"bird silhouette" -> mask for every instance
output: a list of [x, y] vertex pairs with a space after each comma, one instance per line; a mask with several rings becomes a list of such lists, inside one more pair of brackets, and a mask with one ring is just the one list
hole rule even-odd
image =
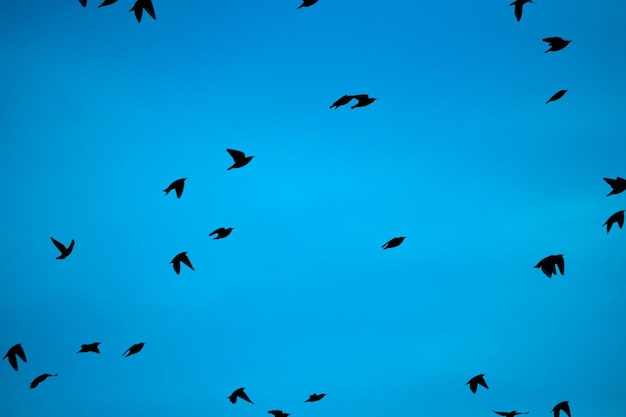
[[37, 387], [38, 385], [49, 377], [54, 377], [58, 376], [58, 372], [57, 374], [50, 374], [47, 373], [40, 375], [33, 380], [30, 385], [30, 388], [33, 389]]
[[353, 96], [347, 95], [345, 95], [335, 101], [330, 107], [331, 109], [333, 108], [337, 108], [339, 107], [347, 104], [352, 100]]
[[618, 225], [620, 229], [622, 228], [624, 221], [624, 210], [620, 210], [609, 217], [605, 223], [603, 224], [603, 228], [606, 224], [607, 228], [607, 232], [608, 234], [613, 224], [617, 222]]
[[248, 396], [244, 391], [245, 387], [242, 387], [237, 389], [229, 396], [228, 397], [231, 403], [236, 403], [238, 397], [239, 398], [240, 398], [252, 404], [254, 404], [253, 403]]
[[302, 7], [308, 7], [316, 3], [319, 0], [303, 0], [303, 2], [297, 9], [301, 8]]
[[626, 179], [619, 177], [615, 178], [617, 179], [604, 178], [604, 180], [612, 189], [612, 191], [608, 194], [606, 195], [608, 196], [621, 193], [626, 190]]
[[61, 253], [56, 259], [64, 259], [71, 254], [72, 251], [74, 246], [74, 240], [72, 240], [69, 246], [67, 247], [66, 248], [63, 244], [51, 237], [51, 239], [53, 243]]
[[191, 270], [195, 270], [194, 269], [187, 255], [187, 252], [181, 252], [174, 257], [170, 263], [172, 263], [176, 274], [180, 274], [181, 262], [188, 266]]
[[86, 7], [87, 4], [87, 0], [78, 0], [80, 4], [84, 7]]
[[474, 393], [476, 393], [478, 385], [479, 384], [488, 389], [489, 388], [484, 378], [484, 374], [480, 374], [471, 378], [466, 384], [470, 384], [469, 385], [470, 390]]
[[233, 229], [232, 227], [226, 228], [220, 227], [209, 234], [209, 236], [216, 235], [217, 235], [213, 240], [221, 239], [227, 237], [231, 233]]
[[103, 3], [102, 3], [98, 6], [99, 8], [102, 7], [110, 5], [115, 3], [119, 0], [104, 0]]
[[91, 352], [96, 353], [100, 353], [98, 346], [101, 342], [94, 342], [96, 343], [87, 344], [83, 344], [81, 345], [81, 349], [77, 352], [75, 353]]
[[133, 6], [129, 11], [134, 11], [137, 22], [141, 22], [143, 11], [144, 10], [156, 21], [156, 17], [153, 5], [151, 0], [137, 0]]
[[549, 37], [541, 39], [543, 40], [543, 41], [548, 43], [550, 45], [549, 49], [545, 51], [545, 53], [558, 51], [563, 49], [572, 41], [570, 40], [564, 40], [563, 38], [559, 37]]
[[320, 400], [325, 397], [326, 394], [323, 393], [319, 394], [314, 393], [310, 395], [308, 399], [303, 402], [315, 402]]
[[13, 367], [15, 371], [18, 371], [17, 357], [21, 358], [22, 362], [27, 362], [26, 356], [21, 344], [16, 344], [8, 350], [3, 359], [8, 358], [9, 363]]
[[358, 94], [351, 97], [354, 98], [358, 100], [358, 101], [355, 105], [351, 106], [351, 109], [355, 109], [354, 108], [367, 106], [372, 103], [377, 99], [375, 98], [370, 98], [369, 95], [365, 94]]
[[510, 6], [515, 6], [514, 9], [514, 13], [517, 20], [518, 21], [520, 21], [522, 16], [523, 8], [524, 4], [529, 3], [531, 3], [536, 4], [531, 0], [516, 0], [511, 3], [510, 2]]
[[509, 412], [497, 411], [494, 410], [493, 412], [499, 415], [506, 417], [515, 417], [516, 415], [525, 414], [529, 414], [529, 412], [519, 412], [514, 410]]
[[559, 90], [550, 97], [548, 101], [546, 101], [546, 105], [547, 104], [550, 102], [558, 100], [563, 97], [568, 90]]
[[184, 181], [188, 178], [182, 178], [172, 182], [167, 188], [163, 190], [166, 196], [171, 190], [175, 190], [177, 198], [181, 199], [180, 198], [182, 195], [184, 187]]
[[122, 356], [126, 357], [139, 353], [143, 348], [145, 344], [146, 343], [142, 342], [133, 345], [124, 352]]
[[569, 417], [571, 417], [570, 410], [568, 403], [568, 401], [564, 401], [559, 403], [552, 409], [553, 414], [554, 412], [554, 417], [559, 417], [560, 411], [562, 411]]
[[382, 248], [385, 250], [386, 249], [393, 248], [398, 246], [404, 241], [405, 237], [395, 237], [383, 245], [382, 244]]
[[557, 275], [556, 269], [557, 265], [561, 275], [564, 275], [564, 270], [565, 268], [563, 254], [557, 255], [551, 255], [543, 259], [536, 264], [533, 268], [541, 268], [541, 270], [549, 279], [553, 275]]
[[230, 154], [233, 159], [234, 163], [232, 166], [227, 169], [228, 170], [235, 168], [239, 168], [244, 166], [248, 164], [254, 156], [245, 156], [245, 153], [237, 150], [230, 149], [226, 149], [226, 151]]
[[286, 417], [290, 415], [289, 413], [286, 413], [280, 410], [271, 410], [267, 412], [277, 417]]

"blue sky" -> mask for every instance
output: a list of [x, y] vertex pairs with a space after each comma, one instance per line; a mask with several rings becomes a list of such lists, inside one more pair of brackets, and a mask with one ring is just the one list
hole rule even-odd
[[[624, 334], [624, 230], [600, 227], [611, 214], [626, 208], [626, 194], [610, 196], [604, 177], [626, 176], [624, 113], [626, 30], [623, 25], [624, 3], [610, 0], [597, 4], [552, 0], [526, 5], [518, 23], [508, 2], [381, 2], [348, 0], [324, 1], [296, 10], [301, 1], [154, 1], [157, 21], [145, 15], [138, 25], [126, 0], [101, 9], [93, 0], [84, 8], [76, 1], [52, 2], [37, 0], [27, 6], [12, 1], [0, 4], [0, 138], [0, 164], [4, 185], [1, 243], [4, 283], [0, 298], [0, 350], [21, 343], [29, 360], [15, 372], [5, 360], [0, 365], [0, 415], [65, 417], [122, 415], [254, 417], [278, 408], [296, 417], [393, 416], [485, 416], [514, 409], [544, 416], [560, 401], [569, 400], [573, 416], [620, 415], [626, 404], [626, 338]], [[548, 279], [533, 265], [550, 254], [565, 254], [566, 274]], [[341, 95], [365, 93], [378, 99], [369, 107], [328, 109]], [[236, 148], [256, 157], [244, 168], [227, 171], [232, 161], [225, 148]], [[175, 274], [169, 260], [186, 250], [195, 269]], [[561, 52], [544, 54], [548, 35], [574, 40]], [[65, 243], [77, 241], [72, 255], [60, 261], [50, 235]], [[465, 382], [483, 372], [490, 388], [472, 395]], [[173, 180], [188, 177], [182, 199], [162, 192]], [[255, 404], [227, 402], [228, 394], [243, 386]], [[207, 234], [219, 227], [234, 227], [230, 237], [215, 242]], [[98, 341], [102, 354], [75, 354], [82, 344]], [[396, 235], [408, 237], [400, 247], [383, 251], [380, 246]], [[38, 374], [59, 372], [32, 391], [27, 386]], [[122, 352], [138, 341], [147, 343], [139, 354], [122, 359]], [[303, 403], [313, 391], [328, 394], [320, 403]], [[544, 103], [561, 88], [570, 90], [560, 101]]]

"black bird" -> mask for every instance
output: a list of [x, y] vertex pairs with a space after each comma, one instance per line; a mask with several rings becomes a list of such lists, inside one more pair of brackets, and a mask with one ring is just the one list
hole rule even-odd
[[184, 187], [184, 181], [188, 178], [182, 178], [172, 182], [167, 188], [163, 190], [166, 196], [172, 189], [176, 191], [177, 198], [180, 198], [182, 195]]
[[46, 373], [37, 377], [31, 382], [30, 387], [32, 389], [36, 388], [38, 385], [40, 383], [47, 379], [49, 377], [54, 377], [58, 376], [58, 372], [57, 374], [50, 374]]
[[383, 245], [382, 244], [382, 248], [385, 250], [386, 249], [393, 248], [398, 246], [402, 243], [405, 238], [406, 237], [395, 237]]
[[495, 411], [494, 409], [494, 413], [506, 417], [515, 417], [516, 415], [525, 414], [529, 414], [529, 412], [519, 412], [514, 410], [509, 412]]
[[569, 417], [571, 417], [570, 410], [568, 403], [568, 401], [564, 401], [559, 403], [558, 403], [552, 410], [554, 414], [554, 417], [559, 417], [560, 411], [562, 411]]
[[254, 156], [245, 156], [245, 153], [237, 150], [230, 149], [226, 149], [229, 154], [230, 154], [234, 161], [234, 164], [226, 170], [229, 170], [233, 168], [239, 168], [244, 166], [248, 164]]
[[619, 177], [615, 178], [617, 179], [604, 178], [605, 182], [609, 185], [611, 186], [612, 190], [607, 196], [608, 196], [621, 193], [626, 190], [626, 179]]
[[61, 253], [56, 259], [64, 259], [71, 254], [72, 251], [74, 246], [74, 240], [72, 240], [69, 246], [65, 247], [63, 244], [51, 237], [51, 239], [53, 243]]
[[181, 252], [174, 257], [171, 262], [176, 273], [176, 274], [180, 274], [181, 262], [188, 266], [190, 269], [194, 270], [194, 269], [188, 257], [187, 256], [187, 252]]
[[236, 403], [238, 397], [239, 398], [240, 398], [252, 404], [254, 404], [253, 403], [248, 396], [244, 391], [245, 387], [242, 387], [237, 389], [229, 396], [228, 397], [231, 403]]
[[156, 17], [153, 5], [151, 0], [137, 0], [133, 6], [129, 11], [134, 11], [137, 21], [141, 22], [142, 15], [144, 10], [156, 21]]
[[546, 53], [552, 51], [558, 51], [563, 49], [572, 41], [570, 40], [564, 40], [563, 38], [559, 37], [548, 37], [541, 39], [545, 42], [549, 43], [550, 47], [549, 49], [544, 52]]
[[77, 352], [75, 353], [91, 352], [96, 353], [100, 353], [98, 346], [101, 342], [94, 342], [96, 343], [87, 344], [83, 344], [81, 345], [81, 349]]
[[617, 222], [618, 225], [620, 229], [622, 228], [624, 221], [624, 210], [620, 210], [609, 217], [605, 223], [603, 224], [603, 228], [606, 224], [607, 228], [607, 232], [608, 234], [613, 224]]
[[115, 3], [119, 0], [104, 0], [103, 3], [102, 3], [98, 6], [99, 8], [102, 7], [110, 5]]
[[84, 7], [86, 7], [87, 1], [88, 0], [79, 0], [80, 4]]
[[564, 262], [564, 258], [562, 254], [557, 255], [551, 255], [545, 258], [538, 262], [539, 263], [533, 267], [536, 268], [541, 268], [541, 270], [549, 279], [553, 275], [557, 275], [556, 269], [557, 265], [561, 275], [564, 275], [564, 271], [565, 267]]
[[536, 4], [531, 0], [516, 0], [511, 3], [510, 2], [510, 6], [515, 6], [514, 11], [515, 16], [518, 22], [519, 21], [520, 21], [522, 16], [523, 8], [524, 4], [529, 3], [531, 3]]
[[335, 101], [330, 107], [331, 109], [333, 108], [337, 108], [339, 107], [347, 104], [352, 100], [353, 96], [347, 95], [345, 95]]
[[215, 235], [213, 234], [217, 235], [213, 240], [221, 239], [227, 237], [231, 233], [233, 229], [232, 227], [226, 228], [221, 227], [215, 230], [211, 233], [210, 232], [209, 236]]
[[310, 395], [308, 399], [303, 402], [315, 402], [321, 400], [326, 394], [323, 393], [319, 394], [314, 393]]
[[127, 357], [138, 353], [141, 351], [145, 344], [146, 343], [142, 342], [133, 345], [124, 352], [122, 356]]
[[23, 349], [20, 344], [16, 344], [8, 350], [6, 354], [2, 359], [8, 358], [9, 363], [13, 367], [16, 372], [18, 369], [17, 357], [19, 356], [23, 362], [27, 362], [26, 356]]
[[547, 104], [552, 101], [554, 101], [558, 100], [563, 97], [568, 90], [560, 90], [558, 91], [552, 95], [546, 103]]
[[316, 3], [319, 0], [303, 0], [303, 2], [297, 9], [301, 8], [302, 7], [308, 7]]
[[350, 107], [353, 109], [359, 107], [363, 107], [368, 105], [372, 103], [377, 99], [375, 98], [370, 98], [369, 95], [365, 94], [358, 94], [351, 97], [354, 98], [358, 100], [358, 103]]
[[484, 374], [480, 374], [471, 378], [466, 384], [470, 384], [469, 385], [470, 390], [474, 393], [476, 393], [478, 385], [479, 384], [488, 389], [489, 388], [484, 378]]
[[289, 413], [284, 413], [283, 411], [279, 410], [271, 410], [267, 412], [277, 417], [286, 417], [290, 415]]

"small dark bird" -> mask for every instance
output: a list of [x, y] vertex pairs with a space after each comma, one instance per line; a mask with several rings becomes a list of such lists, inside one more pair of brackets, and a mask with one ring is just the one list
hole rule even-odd
[[353, 96], [347, 95], [345, 95], [335, 101], [330, 107], [331, 109], [333, 108], [337, 108], [339, 107], [347, 104], [352, 100]]
[[244, 387], [236, 389], [229, 397], [228, 395], [228, 397], [231, 403], [236, 403], [237, 399], [238, 398], [242, 398], [241, 399], [253, 404], [253, 403], [248, 396], [244, 391]]
[[23, 362], [27, 362], [27, 360], [23, 349], [20, 344], [16, 344], [8, 350], [6, 354], [2, 359], [8, 358], [9, 363], [13, 367], [15, 371], [18, 371], [17, 357], [21, 358]]
[[176, 273], [176, 274], [180, 274], [181, 262], [188, 266], [191, 270], [195, 270], [194, 269], [188, 257], [187, 256], [187, 252], [181, 252], [174, 257], [171, 262]]
[[319, 0], [303, 0], [303, 2], [297, 9], [301, 8], [302, 7], [308, 7], [316, 3]]
[[375, 98], [371, 98], [366, 94], [358, 94], [351, 97], [354, 98], [358, 100], [358, 103], [350, 107], [353, 109], [359, 107], [363, 107], [368, 105], [372, 103], [377, 99]]
[[515, 6], [514, 11], [515, 16], [518, 22], [519, 21], [520, 21], [522, 16], [523, 8], [524, 4], [529, 3], [531, 3], [536, 4], [531, 0], [516, 0], [511, 3], [510, 2], [510, 6]]
[[552, 95], [546, 103], [547, 104], [552, 101], [554, 101], [558, 100], [563, 97], [568, 90], [560, 90], [558, 91]]
[[211, 233], [208, 236], [217, 235], [213, 240], [221, 239], [227, 237], [231, 233], [233, 229], [232, 227], [226, 228], [221, 227], [215, 230]]
[[606, 195], [608, 196], [621, 193], [626, 190], [626, 179], [619, 177], [615, 178], [617, 179], [604, 178], [605, 182], [612, 188], [612, 191], [608, 194]]
[[385, 250], [386, 249], [393, 248], [398, 246], [404, 241], [405, 237], [395, 237], [383, 245], [382, 244], [382, 248]]
[[556, 269], [557, 265], [561, 275], [564, 275], [564, 259], [562, 254], [557, 255], [551, 255], [541, 260], [534, 268], [541, 268], [541, 270], [549, 279], [553, 275], [557, 275]]
[[91, 352], [96, 353], [100, 353], [98, 346], [101, 342], [94, 342], [96, 343], [87, 344], [83, 344], [81, 345], [81, 349], [77, 352], [75, 353]]
[[484, 378], [484, 374], [480, 374], [471, 378], [466, 384], [470, 384], [469, 385], [470, 390], [474, 393], [476, 393], [478, 385], [479, 384], [488, 389], [489, 388]]
[[571, 417], [570, 409], [568, 403], [568, 401], [564, 401], [559, 403], [552, 409], [552, 410], [554, 414], [554, 417], [559, 417], [560, 411], [562, 411], [569, 417]]
[[541, 39], [545, 42], [549, 43], [550, 47], [549, 49], [544, 52], [546, 53], [552, 51], [558, 51], [563, 49], [572, 41], [570, 40], [564, 40], [563, 38], [559, 37], [548, 37]]
[[283, 411], [279, 410], [271, 410], [267, 412], [277, 417], [286, 417], [290, 415], [289, 413], [284, 413]]
[[84, 7], [86, 7], [87, 3], [87, 0], [79, 0], [80, 4]]
[[137, 21], [141, 22], [142, 15], [144, 10], [156, 21], [156, 17], [153, 5], [151, 0], [137, 0], [133, 6], [129, 11], [134, 11]]
[[237, 150], [230, 149], [226, 149], [229, 154], [230, 154], [234, 161], [233, 165], [226, 170], [229, 170], [235, 168], [239, 168], [244, 166], [248, 164], [254, 156], [245, 156], [245, 153]]
[[182, 178], [172, 182], [167, 188], [163, 190], [166, 196], [172, 189], [176, 191], [177, 198], [180, 198], [182, 195], [184, 187], [184, 181], [188, 178]]
[[509, 412], [495, 411], [494, 409], [494, 413], [506, 417], [515, 417], [516, 415], [525, 414], [529, 414], [529, 412], [519, 412], [514, 410]]
[[318, 394], [314, 393], [310, 395], [308, 399], [303, 402], [315, 402], [320, 400], [325, 397], [326, 394], [322, 393], [323, 394]]
[[61, 253], [56, 259], [64, 259], [71, 254], [72, 251], [74, 246], [74, 240], [72, 240], [69, 246], [65, 247], [63, 244], [51, 237], [51, 239], [53, 243]]
[[58, 376], [58, 372], [57, 374], [50, 374], [46, 373], [37, 377], [31, 382], [30, 387], [32, 389], [36, 388], [38, 385], [49, 377], [54, 377]]
[[605, 223], [603, 224], [603, 228], [606, 224], [607, 228], [607, 232], [608, 234], [613, 224], [617, 222], [618, 225], [620, 229], [622, 228], [624, 221], [624, 210], [620, 210], [609, 217]]
[[133, 345], [124, 352], [122, 356], [127, 357], [138, 353], [141, 351], [145, 344], [146, 343], [142, 342]]
[[102, 3], [98, 6], [99, 8], [102, 7], [110, 5], [115, 3], [119, 0], [104, 0], [103, 3]]

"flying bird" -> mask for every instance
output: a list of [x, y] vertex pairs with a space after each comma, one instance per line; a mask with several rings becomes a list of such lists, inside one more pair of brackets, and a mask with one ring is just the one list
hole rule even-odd
[[339, 107], [347, 104], [352, 100], [353, 96], [347, 95], [345, 95], [335, 101], [330, 107], [331, 109], [333, 108], [337, 108]]
[[549, 279], [553, 275], [557, 275], [556, 269], [557, 265], [561, 275], [564, 275], [564, 270], [565, 268], [563, 254], [557, 255], [551, 255], [543, 259], [536, 264], [533, 268], [541, 268], [541, 270]]
[[237, 399], [238, 398], [242, 398], [241, 399], [253, 404], [253, 403], [248, 396], [244, 391], [244, 387], [236, 389], [229, 397], [228, 395], [228, 397], [231, 403], [236, 403]]
[[56, 259], [64, 259], [71, 254], [72, 251], [74, 246], [74, 241], [73, 239], [68, 247], [67, 247], [58, 241], [51, 237], [52, 242], [61, 253]]
[[226, 151], [230, 154], [234, 161], [233, 165], [226, 170], [229, 170], [235, 168], [239, 168], [244, 166], [248, 164], [254, 156], [245, 156], [245, 153], [237, 150], [230, 149], [226, 149]]
[[75, 353], [91, 352], [96, 353], [100, 353], [98, 346], [101, 342], [94, 342], [96, 343], [87, 344], [83, 344], [81, 345], [81, 349], [77, 352]]
[[215, 230], [211, 233], [208, 236], [217, 235], [213, 240], [221, 239], [227, 237], [231, 233], [233, 229], [232, 227], [226, 228], [221, 227]]
[[617, 222], [618, 225], [620, 229], [622, 228], [624, 221], [624, 210], [620, 210], [609, 217], [605, 223], [603, 224], [603, 228], [606, 224], [607, 228], [607, 232], [608, 234], [613, 224]]
[[289, 413], [284, 413], [283, 411], [279, 410], [271, 410], [267, 412], [277, 417], [286, 417], [290, 415]]
[[138, 353], [141, 351], [145, 344], [146, 343], [142, 342], [133, 345], [124, 352], [122, 356], [127, 357]]
[[323, 393], [319, 394], [314, 393], [310, 395], [308, 399], [303, 402], [315, 402], [321, 400], [326, 394]]
[[187, 252], [181, 252], [174, 257], [171, 262], [176, 273], [176, 274], [180, 274], [181, 262], [188, 266], [191, 270], [195, 270], [194, 269], [187, 255]]
[[79, 0], [79, 3], [84, 7], [86, 7], [87, 3], [87, 0]]
[[525, 414], [529, 414], [529, 412], [519, 412], [514, 410], [509, 412], [496, 411], [494, 410], [493, 412], [499, 415], [506, 417], [515, 417], [516, 415]]
[[50, 374], [46, 373], [37, 377], [31, 382], [30, 387], [32, 389], [36, 388], [38, 385], [49, 377], [54, 377], [58, 376], [58, 372], [57, 374]]
[[103, 3], [102, 3], [98, 6], [99, 8], [102, 7], [110, 5], [115, 3], [119, 0], [104, 0]]
[[554, 417], [559, 417], [560, 411], [562, 411], [569, 417], [571, 417], [570, 409], [568, 403], [568, 401], [564, 401], [559, 403], [552, 409], [552, 410], [554, 414]]
[[351, 106], [351, 109], [355, 109], [354, 108], [367, 106], [372, 103], [377, 99], [375, 98], [370, 98], [369, 95], [365, 94], [358, 94], [351, 97], [354, 98], [358, 100], [358, 101], [355, 105]]
[[180, 198], [182, 195], [184, 187], [184, 181], [188, 178], [182, 178], [172, 182], [167, 188], [163, 190], [166, 196], [170, 191], [175, 190], [177, 198], [181, 199]]
[[129, 11], [134, 11], [137, 22], [141, 22], [142, 15], [144, 9], [155, 21], [156, 19], [154, 8], [151, 0], [137, 0], [133, 6]]
[[564, 40], [563, 38], [559, 37], [549, 37], [541, 39], [543, 40], [543, 41], [548, 43], [550, 45], [549, 49], [545, 51], [545, 53], [558, 51], [563, 49], [572, 41], [570, 40]]
[[604, 178], [604, 180], [612, 189], [612, 191], [608, 194], [606, 195], [608, 196], [621, 193], [626, 190], [626, 179], [619, 177], [615, 178], [617, 179]]
[[510, 2], [510, 6], [515, 6], [514, 9], [514, 13], [517, 20], [518, 21], [520, 21], [522, 16], [523, 8], [524, 4], [529, 3], [531, 3], [536, 4], [531, 0], [516, 0], [511, 3]]
[[308, 7], [316, 3], [319, 0], [303, 0], [303, 2], [297, 9], [301, 8], [302, 7]]
[[8, 358], [9, 363], [13, 367], [15, 371], [18, 371], [17, 357], [21, 358], [22, 362], [27, 362], [26, 356], [22, 347], [21, 344], [16, 344], [8, 350], [6, 354], [2, 359]]
[[554, 101], [558, 100], [563, 97], [568, 90], [560, 90], [558, 91], [552, 95], [546, 103], [547, 104], [552, 101]]
[[470, 384], [469, 385], [470, 390], [474, 393], [476, 393], [478, 385], [479, 384], [488, 389], [489, 388], [484, 378], [484, 374], [480, 374], [471, 378], [466, 384]]
[[385, 250], [386, 249], [393, 248], [398, 246], [404, 241], [405, 237], [395, 237], [383, 245], [382, 244], [382, 248]]

